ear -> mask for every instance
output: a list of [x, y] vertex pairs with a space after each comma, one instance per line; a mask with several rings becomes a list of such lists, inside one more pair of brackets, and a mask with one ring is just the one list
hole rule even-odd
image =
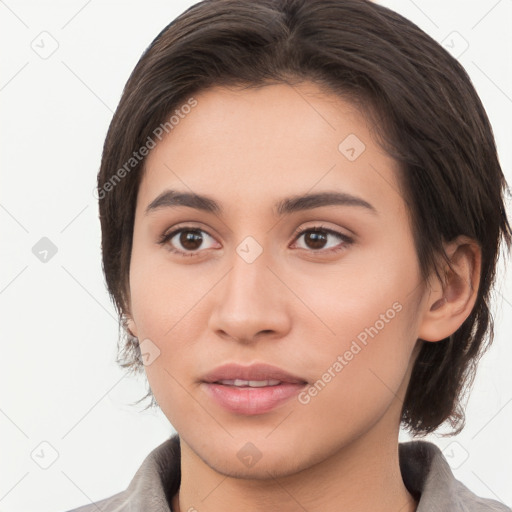
[[436, 276], [434, 289], [431, 290], [419, 328], [418, 337], [426, 341], [436, 342], [448, 337], [455, 332], [470, 315], [476, 300], [480, 281], [481, 265], [481, 248], [475, 240], [461, 235], [451, 242], [445, 245], [445, 251], [451, 263], [453, 270], [446, 266], [444, 270], [444, 282], [440, 283]]

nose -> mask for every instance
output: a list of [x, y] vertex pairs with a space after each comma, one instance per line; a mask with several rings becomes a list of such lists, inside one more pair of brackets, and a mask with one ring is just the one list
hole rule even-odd
[[286, 335], [291, 327], [291, 318], [289, 307], [290, 293], [269, 257], [264, 252], [253, 261], [249, 262], [235, 252], [232, 258], [232, 267], [217, 286], [217, 292], [211, 295], [214, 303], [209, 320], [209, 327], [216, 335], [226, 339], [233, 339], [241, 343], [251, 343], [264, 338], [277, 339]]

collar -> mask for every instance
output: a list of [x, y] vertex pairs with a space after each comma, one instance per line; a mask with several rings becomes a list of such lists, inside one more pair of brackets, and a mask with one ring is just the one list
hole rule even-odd
[[[475, 495], [463, 484], [455, 478], [447, 461], [440, 449], [433, 443], [425, 441], [411, 441], [399, 443], [399, 460], [401, 473], [406, 487], [419, 502], [416, 512], [512, 512], [512, 509], [497, 501]], [[179, 436], [175, 434], [151, 451], [137, 471], [126, 490], [99, 502], [69, 512], [96, 512], [99, 504], [101, 510], [105, 512], [172, 512], [170, 507], [171, 499], [179, 488], [181, 476], [180, 467], [180, 453]]]

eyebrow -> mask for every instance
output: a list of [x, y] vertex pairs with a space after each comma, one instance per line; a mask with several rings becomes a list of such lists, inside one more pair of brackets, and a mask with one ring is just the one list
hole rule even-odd
[[[374, 206], [361, 198], [344, 192], [328, 191], [330, 192], [324, 192], [294, 196], [280, 200], [274, 206], [275, 213], [279, 216], [287, 215], [295, 212], [327, 206], [339, 205], [340, 206], [354, 206], [363, 208], [375, 215], [379, 215]], [[219, 203], [212, 198], [207, 196], [189, 192], [183, 192], [170, 189], [167, 189], [155, 198], [147, 207], [145, 211], [145, 215], [162, 208], [173, 208], [181, 206], [189, 207], [222, 216], [223, 210]]]

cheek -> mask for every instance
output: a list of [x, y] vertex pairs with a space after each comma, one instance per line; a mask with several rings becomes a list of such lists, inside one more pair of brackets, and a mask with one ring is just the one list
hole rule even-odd
[[[358, 248], [334, 265], [329, 267], [325, 265], [310, 266], [308, 270], [300, 272], [296, 269], [283, 279], [293, 283], [293, 290], [309, 309], [310, 313], [302, 316], [310, 327], [316, 322], [318, 335], [325, 345], [331, 338], [333, 346], [340, 348], [338, 341], [342, 344], [349, 340], [359, 337], [362, 341], [370, 335], [369, 330], [384, 338], [381, 334], [386, 332], [390, 335], [393, 329], [398, 329], [398, 325], [405, 315], [403, 308], [410, 303], [418, 289], [419, 275], [414, 248], [403, 246], [399, 252], [391, 241], [377, 245], [371, 250], [364, 248]], [[415, 313], [409, 309], [407, 315]], [[297, 311], [301, 308], [298, 304]]]
[[172, 336], [177, 325], [185, 319], [188, 314], [194, 314], [194, 306], [208, 290], [211, 285], [211, 277], [194, 270], [192, 265], [179, 265], [172, 261], [164, 248], [155, 249], [141, 244], [135, 242], [131, 258], [130, 281], [131, 306], [134, 319], [140, 334], [150, 338], [161, 339]]
[[[204, 330], [207, 320], [204, 300], [217, 280], [211, 270], [206, 269], [200, 270], [192, 265], [178, 265], [165, 256], [162, 250], [152, 251], [134, 244], [131, 261], [130, 276], [131, 307], [143, 355], [145, 347], [151, 354], [151, 364], [145, 364], [144, 368], [151, 388], [159, 405], [163, 407], [165, 403], [177, 405], [172, 407], [164, 407], [168, 411], [188, 411], [190, 397], [183, 392], [183, 386], [189, 386], [190, 376], [194, 375], [199, 352], [196, 346], [198, 340], [204, 338]], [[203, 347], [200, 356], [204, 357], [208, 347]]]
[[[349, 318], [344, 323], [340, 318], [337, 325], [339, 332], [334, 342], [326, 344], [318, 352], [309, 352], [312, 383], [299, 397], [299, 402], [302, 406], [301, 413], [305, 423], [312, 427], [318, 426], [326, 437], [335, 439], [342, 431], [349, 437], [360, 434], [380, 420], [389, 408], [396, 408], [395, 413], [397, 418], [403, 402], [406, 380], [410, 366], [414, 338], [410, 336], [409, 320], [410, 312], [404, 307], [394, 302], [395, 308], [382, 309], [385, 320], [377, 316], [375, 321], [368, 321], [367, 315]], [[323, 420], [328, 410], [329, 422]]]
[[375, 413], [381, 407], [387, 407], [397, 394], [408, 371], [416, 339], [417, 310], [414, 305], [420, 292], [418, 268], [414, 251], [403, 247], [399, 256], [391, 244], [378, 252], [362, 254], [355, 265], [350, 265], [350, 272], [341, 266], [329, 275], [320, 271], [314, 280], [311, 276], [298, 280], [298, 292], [316, 315], [307, 315], [309, 327], [304, 327], [313, 337], [312, 349], [302, 353], [301, 358], [308, 357], [311, 374], [317, 384], [310, 394], [306, 393], [303, 402], [311, 405], [311, 414], [317, 414], [330, 404], [340, 404], [339, 418], [345, 420], [359, 416], [364, 412], [364, 407], [368, 407], [367, 413]]

